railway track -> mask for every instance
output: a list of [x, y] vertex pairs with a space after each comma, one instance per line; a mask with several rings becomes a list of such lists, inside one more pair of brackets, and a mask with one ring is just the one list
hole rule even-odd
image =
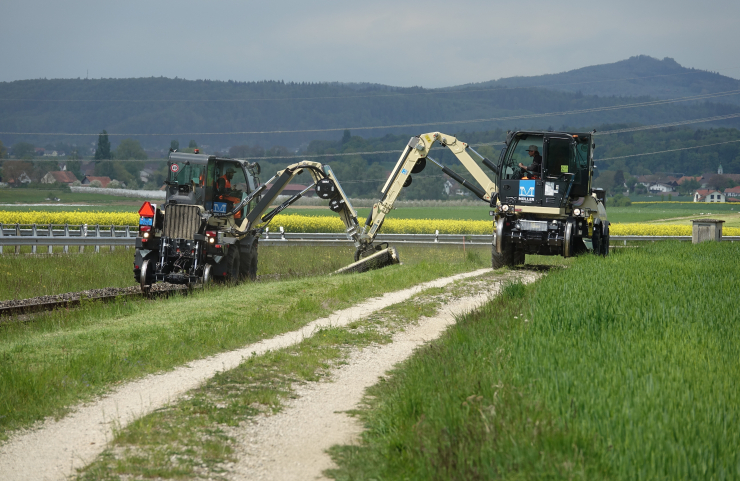
[[26, 321], [28, 315], [60, 309], [66, 309], [79, 306], [84, 302], [96, 301], [109, 302], [124, 298], [156, 298], [170, 295], [176, 292], [184, 294], [188, 291], [186, 287], [162, 284], [153, 285], [149, 294], [143, 294], [138, 286], [122, 288], [113, 288], [93, 289], [84, 291], [22, 299], [0, 301], [0, 324], [19, 320]]

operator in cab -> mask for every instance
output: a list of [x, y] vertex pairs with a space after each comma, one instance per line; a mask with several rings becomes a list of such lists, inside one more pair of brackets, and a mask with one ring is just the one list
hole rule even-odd
[[[233, 190], [231, 182], [236, 172], [234, 168], [229, 167], [223, 176], [219, 177], [216, 183], [217, 199], [227, 201], [231, 203], [231, 206], [238, 204], [242, 199], [236, 195], [240, 196], [240, 192]], [[240, 219], [242, 214], [240, 210], [234, 216], [235, 219]]]
[[538, 178], [541, 176], [542, 158], [538, 151], [538, 147], [535, 145], [530, 145], [527, 151], [532, 159], [532, 164], [526, 166], [520, 162], [519, 167], [528, 171]]

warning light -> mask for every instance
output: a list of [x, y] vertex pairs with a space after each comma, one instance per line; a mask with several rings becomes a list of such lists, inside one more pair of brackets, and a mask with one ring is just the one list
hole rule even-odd
[[138, 212], [141, 217], [153, 217], [155, 216], [155, 212], [154, 208], [151, 203], [147, 201], [142, 206], [139, 210]]
[[194, 153], [197, 154], [199, 154], [199, 149], [195, 148], [197, 149], [194, 149]]

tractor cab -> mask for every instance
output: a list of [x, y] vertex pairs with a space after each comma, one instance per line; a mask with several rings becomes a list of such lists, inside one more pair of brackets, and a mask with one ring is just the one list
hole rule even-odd
[[[502, 204], [517, 206], [517, 210], [524, 206], [562, 208], [570, 197], [584, 197], [590, 192], [593, 163], [592, 156], [593, 146], [591, 133], [538, 132], [517, 131], [508, 134], [506, 144], [499, 160], [499, 191]], [[534, 162], [535, 156], [541, 156], [541, 166], [539, 171], [529, 171], [521, 168], [519, 164], [528, 166]]]
[[[167, 204], [173, 205], [178, 204], [202, 206], [205, 210], [215, 213], [226, 213], [230, 211], [259, 186], [259, 165], [240, 160], [221, 158], [211, 155], [171, 152], [169, 158], [169, 172], [167, 180]], [[246, 205], [242, 212], [236, 213], [235, 218], [240, 219], [249, 212], [251, 205]]]

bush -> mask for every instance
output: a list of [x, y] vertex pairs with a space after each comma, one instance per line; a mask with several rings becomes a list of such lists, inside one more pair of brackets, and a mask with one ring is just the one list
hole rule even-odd
[[107, 188], [112, 189], [117, 189], [121, 188], [121, 183], [117, 180], [113, 179], [107, 186]]
[[76, 187], [81, 186], [81, 181], [77, 180], [75, 180], [71, 185]]
[[616, 194], [607, 200], [607, 206], [614, 207], [621, 207], [630, 206], [632, 203], [631, 199], [621, 194]]
[[94, 180], [90, 182], [89, 187], [100, 188], [102, 187], [102, 183], [98, 180]]

